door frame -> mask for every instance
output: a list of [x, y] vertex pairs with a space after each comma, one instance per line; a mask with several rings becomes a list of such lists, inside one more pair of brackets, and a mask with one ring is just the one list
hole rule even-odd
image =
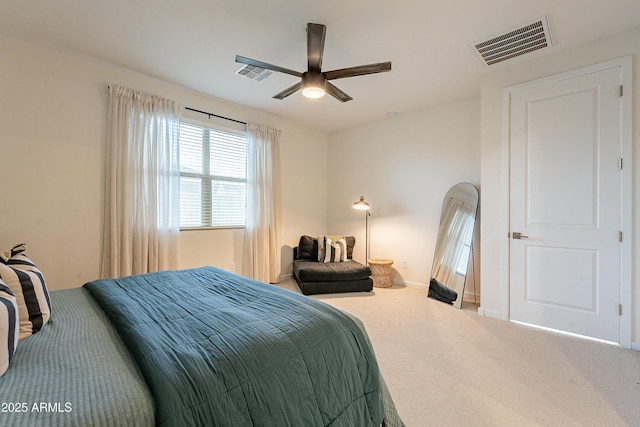
[[523, 90], [613, 68], [620, 68], [620, 81], [624, 88], [623, 95], [620, 99], [621, 133], [621, 150], [623, 161], [621, 181], [621, 229], [624, 238], [621, 243], [620, 280], [620, 302], [622, 306], [622, 313], [620, 317], [620, 332], [619, 345], [624, 348], [631, 348], [633, 302], [632, 297], [632, 206], [633, 202], [632, 181], [632, 93], [632, 57], [630, 55], [600, 63], [510, 86], [503, 89], [502, 100], [501, 187], [501, 226], [500, 233], [502, 237], [500, 244], [500, 289], [501, 311], [507, 320], [511, 320], [510, 307], [510, 247], [511, 241], [509, 237], [510, 227], [510, 128], [511, 94]]

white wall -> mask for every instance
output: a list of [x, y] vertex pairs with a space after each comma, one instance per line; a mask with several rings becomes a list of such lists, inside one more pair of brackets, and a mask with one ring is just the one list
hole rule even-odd
[[[503, 126], [502, 119], [502, 95], [505, 87], [571, 70], [628, 55], [633, 55], [633, 73], [634, 87], [632, 92], [627, 89], [627, 96], [633, 96], [633, 155], [628, 163], [634, 172], [640, 170], [638, 129], [640, 124], [640, 83], [640, 66], [638, 59], [640, 52], [640, 29], [637, 30], [510, 66], [502, 67], [484, 74], [481, 85], [482, 143], [481, 157], [482, 207], [481, 245], [482, 295], [481, 312], [494, 317], [508, 319], [508, 287], [504, 251], [505, 234], [501, 232], [508, 219], [507, 201], [504, 197], [507, 180], [501, 151]], [[640, 342], [640, 284], [637, 277], [639, 264], [640, 199], [637, 192], [640, 187], [640, 174], [633, 173], [633, 197], [631, 201], [633, 213], [632, 251], [633, 277], [632, 282], [633, 302], [622, 301], [623, 305], [632, 309], [632, 341]]]
[[[300, 234], [311, 232], [320, 234], [326, 232], [327, 135], [303, 128], [287, 120], [226, 102], [114, 66], [25, 43], [0, 35], [0, 181], [3, 185], [0, 200], [0, 251], [7, 251], [14, 243], [27, 242], [29, 255], [42, 268], [51, 290], [79, 286], [98, 277], [102, 242], [102, 223], [104, 204], [104, 162], [108, 95], [107, 84], [118, 84], [173, 99], [187, 106], [242, 120], [267, 124], [282, 129], [281, 145], [283, 216], [281, 236], [283, 248], [283, 274], [290, 272], [292, 246], [296, 245]], [[242, 231], [234, 230], [181, 232], [180, 266], [185, 268], [208, 264], [229, 269], [232, 263], [240, 270], [242, 249]]]
[[[331, 234], [356, 235], [355, 259], [365, 262], [365, 214], [350, 207], [362, 195], [371, 204], [370, 231], [370, 258], [387, 258], [393, 260], [392, 280], [396, 283], [427, 287], [429, 281], [443, 198], [450, 187], [460, 182], [469, 182], [477, 186], [480, 182], [480, 99], [472, 98], [430, 109], [396, 117], [331, 135], [329, 146], [329, 186], [328, 229]], [[403, 268], [403, 261], [407, 261], [407, 269]]]

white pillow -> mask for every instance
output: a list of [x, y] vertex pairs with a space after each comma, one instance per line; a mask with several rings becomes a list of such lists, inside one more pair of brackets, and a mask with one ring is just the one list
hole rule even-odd
[[325, 237], [324, 250], [324, 257], [323, 262], [342, 262], [346, 261], [347, 255], [347, 247], [346, 240], [342, 238], [336, 241], [332, 241], [329, 237]]
[[27, 244], [18, 244], [9, 253], [5, 253], [0, 259], [0, 279], [5, 282], [11, 290], [17, 301], [20, 322], [20, 340], [28, 337], [37, 332], [48, 322], [51, 312], [51, 306], [45, 280], [41, 272], [36, 266], [24, 253]]
[[15, 297], [8, 286], [0, 279], [0, 377], [6, 372], [10, 364], [16, 349], [18, 343], [19, 333], [19, 321], [18, 306]]

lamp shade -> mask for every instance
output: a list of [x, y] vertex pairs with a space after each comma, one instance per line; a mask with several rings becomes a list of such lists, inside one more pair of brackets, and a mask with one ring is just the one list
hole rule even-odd
[[369, 203], [364, 200], [364, 196], [361, 196], [359, 200], [353, 203], [353, 208], [359, 210], [368, 210], [371, 208], [370, 207]]

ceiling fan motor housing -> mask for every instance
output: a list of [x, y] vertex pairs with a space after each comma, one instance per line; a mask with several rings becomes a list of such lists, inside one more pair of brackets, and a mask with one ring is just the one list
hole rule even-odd
[[302, 87], [305, 88], [312, 88], [310, 87], [321, 89], [324, 91], [327, 87], [327, 78], [322, 73], [315, 71], [309, 71], [302, 73]]

